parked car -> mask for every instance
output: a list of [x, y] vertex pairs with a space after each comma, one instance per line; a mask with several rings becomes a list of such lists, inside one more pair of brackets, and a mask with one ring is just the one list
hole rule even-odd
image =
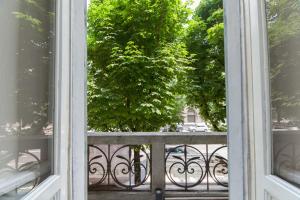
[[182, 125], [181, 124], [177, 124], [176, 128], [176, 132], [183, 132], [183, 130], [184, 130]]
[[204, 123], [196, 123], [192, 125], [189, 125], [188, 130], [192, 132], [207, 132], [208, 130], [208, 128], [206, 124]]
[[198, 132], [207, 132], [208, 130], [208, 128], [206, 124], [205, 123], [201, 123], [197, 125], [196, 124], [196, 128], [195, 131]]

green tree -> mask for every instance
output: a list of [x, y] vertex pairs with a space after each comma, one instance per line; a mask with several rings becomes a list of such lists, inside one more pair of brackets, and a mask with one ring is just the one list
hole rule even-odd
[[187, 98], [189, 104], [199, 108], [200, 114], [216, 131], [221, 131], [226, 129], [225, 122], [226, 115], [225, 92], [225, 75], [224, 52], [224, 34], [223, 11], [223, 5], [222, 0], [202, 0], [199, 5], [194, 14], [193, 19], [189, 26], [186, 41], [189, 52], [195, 55], [195, 61], [192, 65], [194, 69], [189, 74], [189, 80], [191, 81]]
[[179, 0], [93, 0], [90, 5], [88, 15], [88, 60], [89, 64], [88, 77], [88, 124], [90, 129], [105, 131], [155, 131], [163, 126], [181, 121], [181, 111], [183, 106], [178, 99], [184, 94], [187, 83], [186, 79], [191, 59], [182, 40], [185, 31], [184, 26], [187, 22], [190, 11], [188, 5]]

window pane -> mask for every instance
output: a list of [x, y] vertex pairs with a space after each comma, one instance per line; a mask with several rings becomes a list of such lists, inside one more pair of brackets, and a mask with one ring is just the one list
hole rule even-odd
[[54, 107], [54, 82], [55, 52], [55, 4], [54, 0], [1, 0], [0, 3], [0, 70], [0, 138], [0, 199], [19, 199], [37, 186], [42, 181], [52, 174], [53, 168], [53, 129]]
[[266, 3], [268, 28], [269, 50], [270, 75], [271, 95], [272, 129], [273, 127], [273, 173], [294, 184], [299, 186], [300, 182], [300, 133], [299, 129], [300, 125], [300, 0], [268, 0]]
[[195, 121], [195, 115], [188, 115], [188, 122], [191, 123], [195, 123], [196, 119]]

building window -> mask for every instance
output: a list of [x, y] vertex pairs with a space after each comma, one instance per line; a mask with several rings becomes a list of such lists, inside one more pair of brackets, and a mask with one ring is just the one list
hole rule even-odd
[[187, 119], [188, 123], [195, 123], [196, 121], [196, 113], [194, 109], [188, 109], [187, 115]]

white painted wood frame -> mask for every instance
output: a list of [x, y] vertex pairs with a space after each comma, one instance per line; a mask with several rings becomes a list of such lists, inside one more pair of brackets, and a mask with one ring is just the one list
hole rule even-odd
[[300, 189], [292, 185], [276, 176], [272, 175], [272, 168], [271, 164], [272, 154], [272, 146], [270, 114], [270, 101], [269, 78], [268, 55], [267, 27], [266, 23], [265, 6], [265, 1], [261, 0], [246, 0], [245, 9], [248, 14], [244, 20], [248, 22], [249, 34], [246, 41], [250, 41], [247, 46], [248, 66], [249, 77], [248, 82], [248, 87], [251, 91], [248, 96], [249, 106], [250, 126], [251, 152], [252, 174], [251, 178], [252, 182], [252, 200], [267, 200], [271, 199], [284, 200], [300, 200]]
[[70, 4], [71, 0], [56, 0], [56, 50], [55, 85], [55, 114], [54, 137], [54, 174], [48, 178], [22, 199], [27, 200], [39, 200], [56, 199], [65, 200], [70, 199], [69, 191], [70, 189], [69, 179], [70, 175], [70, 136]]
[[86, 0], [72, 0], [71, 3], [71, 122], [72, 144], [72, 200], [86, 200], [88, 195], [87, 188], [87, 146], [86, 123], [87, 119], [86, 104], [86, 85], [87, 81], [86, 76], [86, 62], [87, 58], [86, 33]]
[[249, 191], [250, 181], [248, 178], [249, 164], [248, 159], [249, 155], [248, 120], [248, 102], [247, 95], [248, 97], [247, 82], [247, 64], [245, 47], [246, 43], [245, 36], [246, 28], [246, 24], [244, 20], [244, 1], [240, 0], [224, 0], [225, 24], [225, 52], [226, 74], [227, 108], [228, 140], [229, 180], [229, 196], [230, 200], [248, 200], [250, 195]]
[[245, 20], [244, 19], [244, 1], [232, 0], [230, 1], [224, 1], [225, 17], [225, 34], [226, 58], [227, 90], [227, 113], [229, 126], [228, 131], [229, 157], [229, 176], [230, 182], [229, 186], [230, 190], [230, 200], [236, 200], [249, 199], [250, 193], [249, 194], [250, 182], [248, 176], [249, 165], [248, 160], [249, 156], [248, 131], [248, 115], [248, 101], [247, 68], [246, 70], [247, 63], [245, 46], [247, 45], [248, 41], [245, 35], [248, 28]]

